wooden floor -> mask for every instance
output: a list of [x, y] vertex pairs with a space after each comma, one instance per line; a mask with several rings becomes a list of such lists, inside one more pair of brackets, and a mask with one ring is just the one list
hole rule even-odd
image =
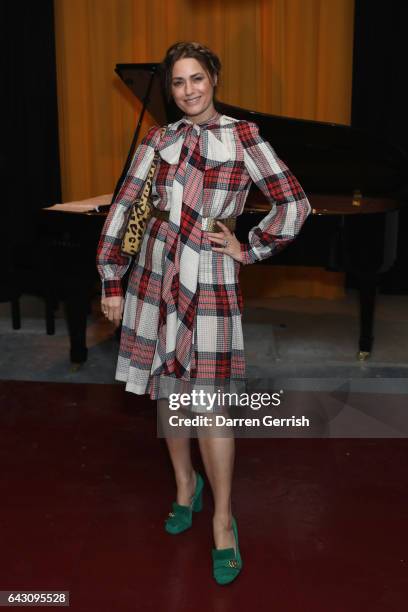
[[[1, 540], [0, 590], [70, 590], [70, 610], [77, 612], [191, 611], [222, 612], [245, 610], [288, 612], [403, 612], [408, 596], [407, 495], [408, 467], [408, 441], [403, 439], [236, 439], [233, 511], [237, 519], [244, 570], [235, 582], [222, 588], [213, 581], [211, 571], [211, 525], [212, 503], [209, 485], [205, 483], [203, 512], [194, 515], [193, 528], [178, 536], [170, 536], [162, 529], [176, 491], [164, 440], [156, 437], [155, 402], [123, 392], [122, 385], [65, 384], [61, 383], [8, 381], [0, 382]], [[196, 466], [203, 473], [196, 440], [191, 441]]]

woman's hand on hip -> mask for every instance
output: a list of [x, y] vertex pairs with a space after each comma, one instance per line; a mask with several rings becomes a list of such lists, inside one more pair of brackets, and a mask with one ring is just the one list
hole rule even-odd
[[241, 244], [233, 233], [229, 229], [226, 225], [224, 225], [221, 221], [217, 220], [217, 224], [221, 227], [222, 231], [218, 232], [206, 232], [206, 233], [210, 240], [221, 246], [218, 247], [212, 246], [212, 250], [227, 254], [237, 261], [242, 263], [243, 257], [241, 250]]
[[117, 326], [119, 326], [123, 315], [124, 302], [124, 298], [121, 296], [115, 296], [111, 297], [105, 297], [101, 299], [101, 309], [106, 318], [113, 322]]

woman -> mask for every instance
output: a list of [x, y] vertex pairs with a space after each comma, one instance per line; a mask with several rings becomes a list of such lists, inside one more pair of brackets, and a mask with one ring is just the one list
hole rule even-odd
[[[167, 126], [163, 134], [158, 126], [151, 129], [138, 147], [125, 181], [110, 211], [101, 235], [97, 262], [102, 281], [102, 310], [109, 320], [119, 325], [123, 313], [122, 331], [116, 378], [126, 383], [126, 390], [138, 394], [148, 394], [157, 401], [159, 410], [168, 407], [172, 394], [188, 393], [192, 412], [208, 411], [209, 405], [193, 401], [193, 390], [241, 392], [245, 389], [245, 364], [241, 322], [242, 300], [238, 277], [241, 264], [247, 265], [270, 256], [294, 239], [310, 211], [310, 205], [297, 180], [260, 135], [255, 124], [222, 115], [215, 110], [214, 97], [221, 66], [219, 59], [211, 50], [197, 43], [177, 43], [168, 49], [163, 64], [166, 92], [184, 114], [182, 119]], [[234, 457], [234, 437], [199, 436], [200, 451], [214, 498], [213, 532], [215, 547], [212, 551], [214, 579], [221, 585], [235, 580], [242, 567], [236, 522], [231, 512], [231, 487]], [[192, 525], [192, 511], [201, 510], [203, 481], [190, 462], [190, 438], [167, 435], [166, 440], [175, 475], [178, 496], [165, 525], [166, 531], [175, 535]], [[154, 214], [148, 223], [140, 252], [132, 266], [125, 301], [122, 294], [121, 279], [132, 261], [119, 251], [127, 212], [143, 185], [155, 153], [159, 155], [152, 191]], [[271, 203], [271, 211], [249, 232], [248, 243], [240, 243], [234, 234], [235, 218], [241, 214], [252, 180], [257, 184]]]

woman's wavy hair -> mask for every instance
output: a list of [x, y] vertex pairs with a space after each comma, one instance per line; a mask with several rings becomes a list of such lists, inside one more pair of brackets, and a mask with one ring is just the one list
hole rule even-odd
[[[171, 83], [173, 67], [176, 61], [185, 58], [192, 58], [196, 59], [210, 76], [213, 82], [216, 76], [218, 76], [221, 70], [221, 63], [217, 55], [207, 47], [196, 42], [177, 42], [168, 49], [164, 58], [161, 64], [161, 69], [167, 101], [170, 102], [172, 98]], [[216, 86], [214, 86], [214, 99], [215, 95]]]

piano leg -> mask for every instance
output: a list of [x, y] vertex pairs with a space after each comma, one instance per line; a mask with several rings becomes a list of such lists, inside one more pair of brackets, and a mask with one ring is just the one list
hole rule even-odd
[[70, 359], [73, 364], [81, 364], [87, 361], [88, 351], [86, 343], [86, 336], [87, 318], [89, 306], [88, 293], [84, 291], [74, 295], [69, 295], [65, 297], [64, 304], [67, 324], [70, 340]]
[[17, 297], [13, 297], [11, 301], [12, 326], [14, 330], [20, 329], [21, 327], [21, 314], [20, 309], [19, 298]]
[[358, 360], [363, 361], [368, 358], [372, 350], [374, 335], [373, 337], [374, 318], [377, 286], [376, 278], [368, 276], [359, 279], [360, 317], [360, 332]]
[[46, 331], [47, 335], [55, 335], [55, 318], [54, 314], [55, 306], [55, 298], [48, 293], [45, 296], [45, 311], [46, 327]]

